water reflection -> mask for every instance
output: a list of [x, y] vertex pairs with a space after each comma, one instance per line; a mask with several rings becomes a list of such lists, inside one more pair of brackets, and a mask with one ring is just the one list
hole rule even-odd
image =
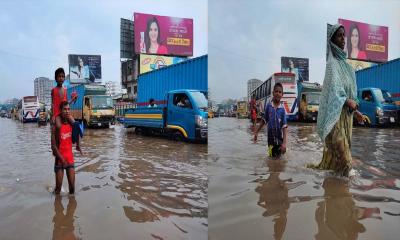
[[323, 183], [324, 195], [324, 200], [317, 203], [317, 208], [315, 212], [315, 217], [318, 227], [318, 231], [314, 238], [323, 240], [330, 239], [358, 239], [358, 235], [366, 231], [366, 227], [359, 221], [368, 218], [372, 218], [381, 219], [379, 208], [375, 208], [361, 207], [357, 206], [349, 189], [349, 182], [345, 180], [331, 177], [325, 179]]
[[74, 215], [77, 205], [77, 203], [74, 196], [68, 196], [68, 203], [65, 215], [64, 212], [64, 207], [62, 203], [62, 196], [56, 194], [54, 202], [54, 208], [55, 214], [53, 218], [54, 227], [53, 228], [53, 235], [52, 239], [55, 240], [60, 239], [71, 240], [78, 239], [74, 232]]
[[257, 204], [261, 207], [265, 208], [265, 212], [262, 214], [264, 217], [268, 217], [273, 216], [274, 228], [274, 239], [282, 239], [286, 227], [287, 219], [287, 215], [290, 205], [290, 203], [308, 201], [312, 199], [310, 196], [304, 196], [288, 197], [288, 191], [306, 183], [303, 181], [297, 182], [293, 182], [292, 178], [286, 179], [282, 179], [279, 177], [280, 173], [284, 171], [286, 163], [286, 161], [280, 160], [268, 160], [267, 164], [270, 173], [267, 179], [260, 181], [258, 185], [255, 190], [260, 195]]

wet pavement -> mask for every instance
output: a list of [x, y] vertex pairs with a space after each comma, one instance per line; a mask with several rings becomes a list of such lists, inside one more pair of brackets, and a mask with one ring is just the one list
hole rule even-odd
[[267, 136], [260, 132], [258, 142], [253, 144], [249, 121], [245, 119], [240, 120], [233, 118], [215, 118], [209, 120], [209, 164], [208, 168], [209, 180], [208, 200], [209, 204], [209, 239], [351, 239], [399, 239], [398, 232], [400, 221], [400, 129], [353, 128], [352, 152], [356, 176], [351, 180], [338, 178], [325, 171], [312, 170], [305, 167], [307, 163], [318, 163], [322, 156], [322, 144], [315, 130], [315, 123], [289, 123], [288, 151], [281, 160], [268, 159], [266, 152]]
[[72, 196], [67, 195], [68, 184], [64, 176], [62, 197], [55, 197], [51, 192], [54, 186], [53, 158], [50, 148], [50, 136], [49, 125], [39, 128], [36, 123], [24, 124], [8, 119], [0, 119], [0, 239], [208, 239], [207, 166], [207, 145], [177, 142], [162, 138], [136, 135], [132, 130], [117, 125], [107, 129], [87, 129], [82, 144], [84, 156], [74, 151], [76, 166], [76, 195]]

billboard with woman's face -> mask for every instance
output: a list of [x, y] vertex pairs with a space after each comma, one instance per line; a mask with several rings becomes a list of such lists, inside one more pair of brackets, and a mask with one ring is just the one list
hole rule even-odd
[[345, 29], [346, 39], [345, 37], [346, 43], [345, 50], [349, 59], [361, 60], [365, 61], [378, 62], [386, 62], [388, 59], [388, 27], [372, 25], [364, 23], [352, 21], [351, 20], [339, 19], [338, 23], [343, 25]]
[[163, 55], [178, 56], [193, 56], [193, 19], [170, 17], [138, 13], [134, 13], [134, 41], [135, 53], [138, 54], [144, 53], [145, 54]]
[[69, 63], [69, 67], [70, 83], [92, 83], [97, 82], [95, 83], [101, 82], [101, 55], [79, 55], [70, 54], [68, 57]]

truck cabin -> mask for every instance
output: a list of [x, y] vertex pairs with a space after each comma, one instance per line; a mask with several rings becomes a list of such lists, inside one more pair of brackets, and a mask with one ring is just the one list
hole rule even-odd
[[111, 97], [109, 96], [86, 96], [85, 99], [85, 106], [89, 108], [90, 109], [97, 109], [95, 110], [104, 109], [113, 109], [113, 101]]

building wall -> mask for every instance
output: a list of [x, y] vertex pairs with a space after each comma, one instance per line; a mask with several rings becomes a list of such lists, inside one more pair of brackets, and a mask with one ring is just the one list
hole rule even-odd
[[251, 98], [251, 92], [256, 88], [262, 83], [262, 81], [258, 79], [250, 79], [249, 81], [248, 79], [247, 86], [247, 96], [248, 102]]
[[34, 80], [34, 95], [37, 96], [38, 96], [40, 102], [44, 103], [45, 105], [50, 106], [51, 104], [51, 90], [53, 86], [53, 81], [47, 78], [43, 77], [39, 77]]

